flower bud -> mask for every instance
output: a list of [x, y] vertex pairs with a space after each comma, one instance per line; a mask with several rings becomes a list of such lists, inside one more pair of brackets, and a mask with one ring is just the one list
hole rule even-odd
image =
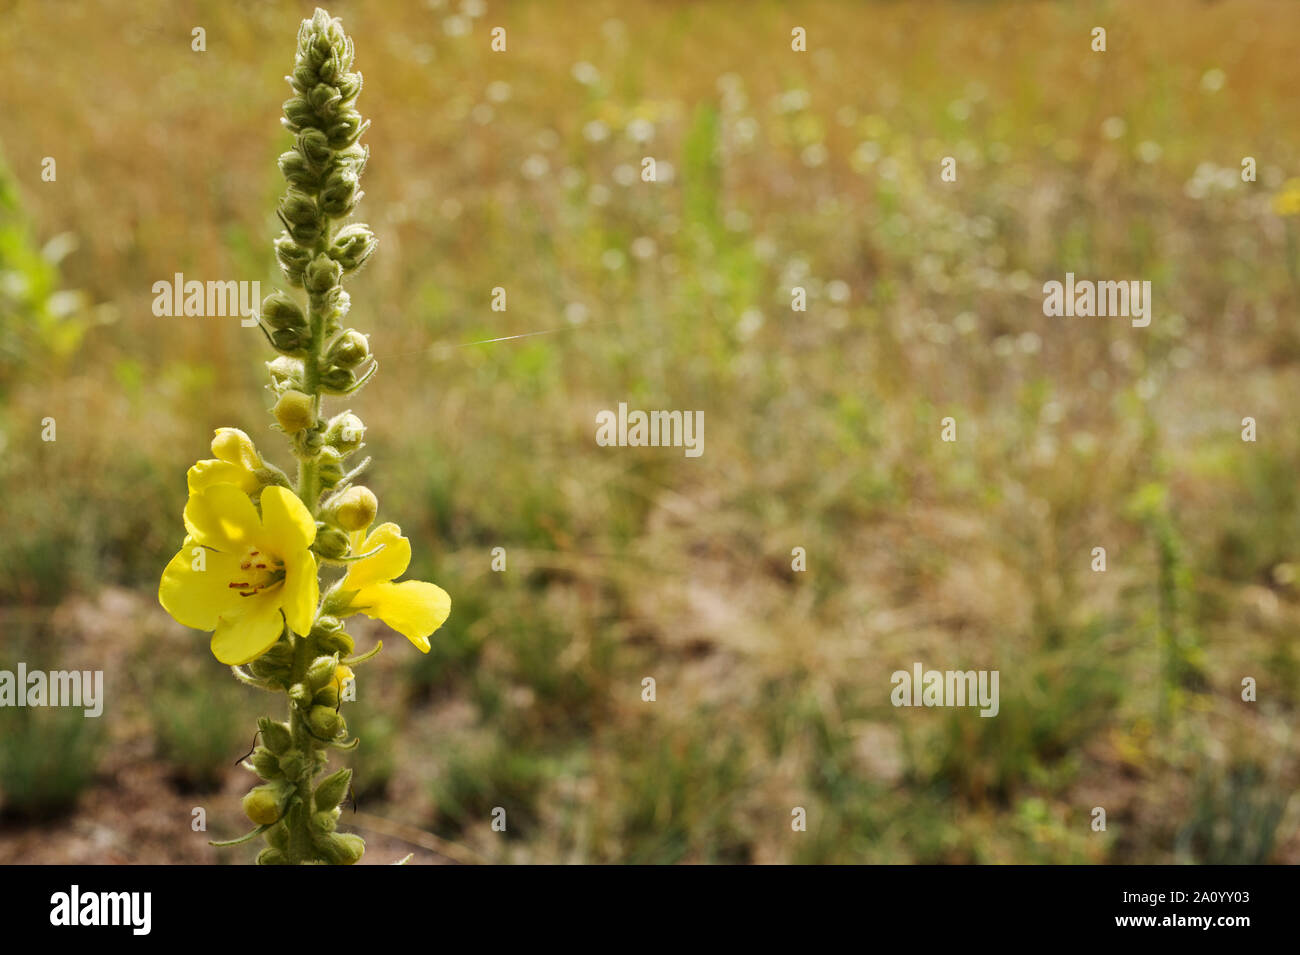
[[304, 272], [304, 285], [310, 293], [318, 295], [339, 284], [342, 274], [342, 269], [340, 265], [326, 254], [322, 253], [315, 257]]
[[256, 773], [264, 780], [269, 780], [277, 778], [283, 775], [280, 767], [278, 758], [265, 747], [256, 747], [250, 759]]
[[318, 459], [317, 473], [323, 489], [333, 488], [342, 478], [344, 473], [342, 463], [342, 456], [338, 450], [331, 446], [321, 447]]
[[[340, 149], [353, 145], [365, 132], [369, 127], [371, 121], [362, 119], [353, 109], [341, 114], [338, 121], [329, 127], [327, 134], [329, 145], [335, 149]], [[324, 78], [324, 70], [321, 77]]]
[[288, 828], [283, 820], [281, 820], [265, 832], [265, 838], [269, 846], [285, 852], [288, 848], [290, 839]]
[[327, 707], [333, 710], [337, 710], [340, 704], [340, 697], [338, 685], [332, 684], [316, 691], [312, 701], [314, 705], [318, 705]]
[[311, 252], [303, 248], [286, 231], [274, 243], [278, 262], [287, 281], [294, 286], [301, 286], [304, 270], [311, 260]]
[[361, 73], [345, 73], [337, 79], [337, 87], [342, 99], [341, 105], [351, 106], [360, 94], [363, 86], [363, 79]]
[[307, 127], [319, 127], [321, 123], [311, 105], [307, 100], [300, 96], [295, 96], [284, 102], [282, 108], [289, 128], [295, 132]]
[[347, 329], [333, 343], [328, 350], [326, 363], [348, 369], [354, 368], [367, 360], [370, 356], [368, 337], [354, 329]]
[[262, 717], [257, 721], [263, 741], [269, 750], [278, 755], [283, 755], [289, 752], [293, 746], [292, 734], [288, 726], [282, 723], [273, 721], [266, 717]]
[[332, 172], [323, 185], [318, 198], [320, 211], [333, 218], [343, 218], [350, 214], [362, 195], [356, 174], [351, 169], [343, 168]]
[[296, 191], [291, 190], [282, 199], [280, 205], [280, 211], [286, 222], [292, 225], [301, 225], [316, 224], [319, 219], [319, 211], [315, 202], [310, 198]]
[[366, 427], [360, 418], [348, 411], [337, 415], [329, 421], [324, 437], [325, 443], [342, 454], [350, 454], [361, 447], [366, 431]]
[[373, 252], [378, 241], [366, 224], [356, 223], [343, 227], [336, 236], [329, 251], [330, 256], [340, 263], [346, 273], [354, 272], [364, 264]]
[[273, 346], [282, 353], [291, 357], [301, 357], [307, 354], [310, 343], [310, 338], [305, 329], [281, 328], [272, 332], [270, 338]]
[[331, 864], [354, 864], [360, 859], [364, 852], [365, 846], [364, 841], [358, 835], [352, 834], [329, 833], [313, 843], [321, 854]]
[[306, 676], [307, 684], [314, 689], [319, 689], [333, 682], [338, 663], [334, 657], [328, 656], [320, 656], [315, 659], [309, 667]]
[[256, 858], [256, 865], [289, 865], [287, 856], [279, 849], [269, 846], [262, 849]]
[[322, 391], [336, 395], [345, 395], [351, 392], [356, 383], [356, 376], [351, 370], [335, 365], [331, 365], [323, 372], [320, 379]]
[[318, 83], [310, 91], [307, 96], [307, 100], [315, 114], [322, 117], [329, 117], [334, 116], [342, 99], [342, 95], [339, 89], [326, 83]]
[[266, 364], [271, 380], [273, 389], [278, 393], [290, 388], [297, 390], [304, 385], [304, 370], [301, 360], [287, 356], [280, 356]]
[[348, 768], [343, 768], [328, 776], [319, 784], [315, 791], [313, 799], [317, 812], [327, 812], [338, 807], [348, 791], [352, 775], [352, 770]]
[[350, 545], [348, 536], [343, 530], [328, 525], [322, 522], [317, 522], [317, 532], [315, 540], [311, 546], [311, 550], [323, 558], [337, 560], [347, 555]]
[[288, 689], [288, 695], [292, 702], [300, 706], [305, 705], [309, 703], [312, 695], [311, 689], [303, 683], [295, 683]]
[[336, 617], [323, 615], [318, 618], [311, 631], [310, 635], [320, 649], [328, 653], [336, 653], [342, 656], [351, 654], [356, 647], [350, 635], [345, 632], [343, 623]]
[[335, 831], [337, 827], [337, 821], [338, 809], [331, 811], [314, 813], [311, 818], [311, 825], [314, 830], [320, 833], [331, 833]]
[[280, 155], [278, 162], [281, 172], [289, 186], [307, 193], [316, 192], [320, 184], [317, 174], [308, 162], [299, 152], [291, 150]]
[[306, 318], [298, 304], [285, 293], [277, 291], [267, 296], [262, 302], [261, 311], [261, 318], [271, 329], [292, 328], [304, 328], [308, 325]]
[[312, 730], [319, 739], [333, 740], [341, 731], [345, 725], [343, 718], [333, 708], [319, 705], [313, 705], [308, 714], [308, 722]]
[[274, 408], [274, 417], [287, 434], [294, 434], [310, 426], [316, 421], [314, 402], [311, 397], [301, 392], [291, 389], [282, 393]]
[[299, 152], [311, 163], [316, 166], [322, 165], [329, 160], [332, 154], [332, 150], [325, 133], [315, 128], [306, 128], [297, 134], [297, 147]]
[[361, 531], [369, 527], [377, 515], [378, 501], [374, 493], [364, 486], [354, 486], [349, 488], [340, 495], [333, 507], [333, 517], [340, 527], [348, 531]]
[[243, 808], [246, 815], [250, 820], [259, 825], [269, 825], [278, 821], [283, 813], [283, 807], [294, 788], [285, 781], [281, 780], [263, 784], [253, 788], [243, 799]]

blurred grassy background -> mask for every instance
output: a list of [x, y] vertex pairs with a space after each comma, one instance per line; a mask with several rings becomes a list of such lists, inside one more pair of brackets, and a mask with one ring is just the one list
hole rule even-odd
[[[413, 573], [450, 591], [454, 613], [424, 658], [391, 633], [380, 663], [361, 671], [354, 760], [362, 808], [495, 861], [776, 862], [1300, 862], [1296, 709], [1300, 696], [1300, 624], [1295, 223], [1272, 213], [1270, 199], [1300, 168], [1294, 46], [1300, 7], [1284, 2], [1144, 3], [753, 3], [334, 3], [358, 49], [371, 151], [360, 212], [382, 241], [370, 267], [350, 284], [353, 324], [371, 334], [381, 373], [351, 405], [369, 426], [373, 489], [414, 542]], [[234, 685], [199, 636], [156, 608], [156, 578], [180, 541], [185, 472], [219, 425], [243, 427], [274, 457], [260, 335], [230, 318], [155, 318], [151, 284], [172, 277], [275, 282], [278, 116], [298, 23], [312, 3], [16, 3], [0, 19], [0, 149], [10, 170], [0, 187], [0, 488], [0, 663], [105, 669], [109, 699], [103, 719], [0, 710], [0, 861], [246, 861], [256, 849], [205, 846], [243, 831], [237, 797], [251, 777], [234, 767], [268, 698]], [[888, 674], [912, 664], [1001, 671], [1001, 714], [892, 708]], [[1154, 321], [1044, 318], [1040, 285], [1064, 274], [1153, 282]], [[596, 447], [594, 416], [618, 405], [705, 411], [705, 453]], [[209, 807], [209, 833], [191, 832], [191, 806]], [[489, 29], [508, 27], [508, 53], [489, 52]], [[939, 182], [942, 156], [958, 157], [958, 182]], [[490, 832], [491, 807], [507, 808], [508, 834]], [[808, 312], [790, 312], [793, 285], [809, 289]], [[789, 51], [794, 25], [807, 28], [809, 53]], [[554, 329], [554, 334], [468, 347], [464, 343]], [[958, 419], [958, 443], [938, 441], [945, 415]], [[657, 157], [659, 183], [639, 181], [645, 155]], [[1258, 159], [1259, 182], [1241, 182], [1241, 157]], [[1108, 28], [1108, 53], [1089, 51], [1095, 25]], [[808, 832], [791, 832], [791, 807], [808, 809]], [[1240, 701], [1242, 677], [1258, 680], [1259, 702]], [[508, 311], [489, 310], [492, 287], [508, 289]], [[794, 546], [807, 548], [808, 572], [789, 571]], [[507, 548], [508, 572], [489, 571], [495, 546]], [[44, 156], [57, 158], [57, 183], [39, 179]], [[1090, 831], [1092, 807], [1107, 809], [1107, 832]], [[1090, 570], [1094, 546], [1107, 547], [1108, 571]], [[1258, 420], [1259, 442], [1240, 440], [1246, 415]], [[658, 702], [641, 702], [643, 677], [657, 679]], [[40, 441], [42, 418], [56, 418], [57, 442]]]

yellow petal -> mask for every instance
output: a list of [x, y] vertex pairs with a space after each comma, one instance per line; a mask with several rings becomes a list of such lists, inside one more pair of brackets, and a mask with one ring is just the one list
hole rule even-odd
[[[159, 599], [165, 610], [181, 624], [197, 629], [210, 631], [216, 628], [219, 617], [237, 607], [241, 599], [236, 591], [227, 586], [239, 572], [239, 557], [203, 548], [192, 538], [187, 538], [183, 547], [167, 565], [160, 582]], [[196, 569], [196, 564], [204, 569]]]
[[411, 554], [409, 540], [402, 536], [399, 526], [390, 522], [381, 525], [370, 534], [361, 546], [359, 553], [368, 553], [382, 546], [382, 550], [374, 556], [352, 563], [341, 587], [344, 590], [355, 590], [377, 583], [390, 581], [404, 573], [409, 565]]
[[228, 617], [223, 614], [211, 639], [211, 648], [214, 655], [220, 662], [230, 665], [244, 664], [262, 655], [278, 640], [283, 631], [284, 621], [280, 612], [278, 595], [271, 593], [243, 599], [237, 615]]
[[319, 600], [319, 586], [316, 562], [312, 554], [307, 549], [303, 548], [285, 555], [286, 576], [283, 587], [281, 602], [289, 627], [297, 634], [304, 635], [311, 630]]
[[251, 438], [242, 430], [234, 428], [217, 428], [211, 446], [214, 456], [219, 459], [242, 467], [247, 470], [252, 471], [262, 467], [262, 461]]
[[280, 556], [309, 547], [314, 540], [316, 533], [316, 524], [310, 512], [298, 497], [286, 488], [268, 485], [261, 494], [262, 526], [266, 532], [267, 542], [273, 552]]
[[206, 459], [198, 462], [190, 468], [187, 474], [188, 491], [193, 493], [216, 484], [223, 483], [236, 485], [247, 494], [255, 493], [261, 484], [254, 474], [239, 465], [213, 459]]
[[197, 543], [228, 553], [237, 553], [260, 537], [261, 526], [257, 513], [247, 495], [236, 486], [229, 484], [215, 484], [190, 496], [184, 511], [184, 522], [187, 530]]
[[380, 620], [406, 637], [423, 652], [429, 652], [430, 646], [427, 638], [443, 624], [449, 615], [451, 606], [450, 596], [442, 589], [433, 584], [421, 581], [404, 581], [400, 583], [380, 582], [362, 588], [353, 601], [352, 606], [361, 613]]

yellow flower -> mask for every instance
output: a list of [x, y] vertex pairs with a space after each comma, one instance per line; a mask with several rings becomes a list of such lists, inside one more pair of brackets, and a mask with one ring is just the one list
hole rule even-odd
[[256, 492], [261, 484], [254, 472], [263, 467], [263, 462], [252, 441], [242, 430], [231, 428], [218, 428], [211, 446], [216, 459], [201, 460], [189, 469], [187, 475], [188, 489], [191, 494], [216, 484], [234, 484], [250, 495]]
[[1273, 197], [1273, 211], [1280, 216], [1292, 216], [1300, 214], [1300, 178], [1295, 178], [1287, 181], [1280, 192]]
[[363, 555], [382, 547], [375, 555], [353, 562], [338, 588], [342, 592], [357, 591], [343, 615], [359, 612], [382, 621], [406, 637], [424, 653], [430, 650], [429, 636], [443, 624], [449, 615], [451, 604], [449, 594], [432, 583], [411, 580], [394, 584], [393, 579], [406, 571], [411, 557], [410, 544], [396, 524], [386, 523], [379, 526], [361, 543], [363, 530], [353, 534], [353, 552]]
[[261, 518], [240, 486], [219, 482], [192, 494], [185, 508], [184, 521], [188, 535], [180, 552], [170, 561], [162, 577], [158, 596], [162, 605], [178, 622], [196, 629], [213, 631], [211, 650], [222, 663], [236, 665], [249, 662], [267, 651], [282, 634], [285, 621], [296, 634], [308, 634], [314, 621], [319, 595], [316, 561], [309, 549], [317, 530], [310, 512], [292, 492], [277, 486], [268, 487], [261, 493]]

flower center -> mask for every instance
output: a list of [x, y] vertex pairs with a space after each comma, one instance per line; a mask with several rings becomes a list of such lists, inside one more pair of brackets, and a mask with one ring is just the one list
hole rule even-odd
[[229, 588], [237, 590], [242, 597], [250, 597], [281, 583], [285, 577], [285, 569], [282, 561], [270, 555], [265, 554], [251, 548], [240, 563], [241, 572], [236, 579], [228, 584]]

